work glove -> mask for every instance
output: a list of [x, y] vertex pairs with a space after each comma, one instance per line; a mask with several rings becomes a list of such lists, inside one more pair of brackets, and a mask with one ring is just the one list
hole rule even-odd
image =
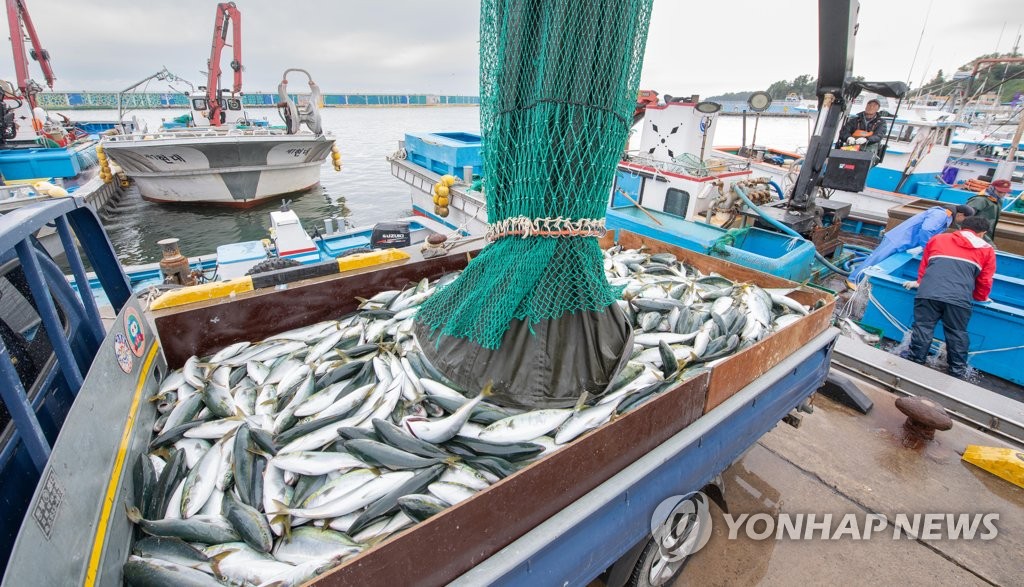
[[863, 145], [867, 143], [868, 142], [866, 138], [862, 137], [855, 139], [855, 143], [858, 145]]
[[854, 145], [856, 141], [856, 139], [852, 137], [850, 137], [846, 140], [846, 144], [849, 145]]
[[908, 281], [903, 283], [903, 287], [908, 290], [913, 289], [917, 289], [919, 286], [919, 282], [917, 281]]

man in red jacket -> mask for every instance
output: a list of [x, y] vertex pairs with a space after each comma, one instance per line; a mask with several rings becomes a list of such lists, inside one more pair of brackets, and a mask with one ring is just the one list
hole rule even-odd
[[971, 316], [973, 301], [988, 303], [996, 264], [994, 248], [983, 239], [989, 228], [988, 220], [979, 216], [972, 216], [964, 219], [960, 231], [936, 235], [926, 245], [920, 265], [917, 281], [905, 282], [904, 287], [908, 289], [917, 288], [914, 306], [914, 318], [910, 348], [900, 356], [924, 364], [938, 321], [942, 321], [945, 334], [949, 374], [962, 379], [966, 373], [969, 342], [967, 326]]

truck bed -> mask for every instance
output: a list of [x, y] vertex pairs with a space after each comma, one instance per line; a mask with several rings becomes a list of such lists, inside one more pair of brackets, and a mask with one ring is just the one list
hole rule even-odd
[[[627, 249], [644, 245], [652, 252], [669, 251], [705, 272], [715, 271], [733, 280], [754, 282], [764, 287], [798, 288], [792, 295], [806, 305], [819, 305], [811, 314], [623, 416], [591, 432], [471, 498], [371, 548], [320, 578], [324, 584], [440, 584], [472, 571], [498, 581], [520, 577], [524, 568], [551, 568], [538, 578], [546, 583], [556, 575], [581, 579], [594, 576], [649, 531], [650, 504], [672, 495], [699, 489], [818, 387], [825, 375], [835, 333], [829, 327], [834, 301], [830, 295], [742, 267], [622, 232], [617, 239]], [[159, 335], [146, 328], [145, 343], [127, 373], [119, 367], [112, 339], [125, 328], [123, 310], [95, 361], [56, 445], [21, 531], [5, 580], [11, 584], [118, 584], [134, 531], [123, 512], [133, 490], [131, 466], [148, 442], [156, 412], [147, 400], [155, 391], [159, 377], [194, 354], [202, 356], [239, 340], [252, 340], [351, 312], [358, 297], [406, 285], [423, 277], [435, 278], [464, 266], [469, 256], [458, 250], [447, 256], [426, 260], [414, 253], [408, 260], [161, 311], [152, 314]], [[629, 490], [625, 510], [615, 499]], [[597, 531], [611, 520], [616, 531]], [[542, 541], [563, 557], [552, 558]], [[549, 534], [558, 526], [566, 538]], [[508, 547], [525, 541], [531, 548]]]

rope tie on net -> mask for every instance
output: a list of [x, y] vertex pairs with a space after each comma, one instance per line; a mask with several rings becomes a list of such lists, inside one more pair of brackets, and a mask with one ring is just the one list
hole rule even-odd
[[524, 238], [539, 237], [561, 238], [566, 237], [602, 237], [607, 231], [604, 218], [583, 218], [574, 220], [570, 218], [559, 217], [553, 218], [530, 218], [523, 215], [504, 219], [488, 225], [486, 236], [487, 242], [493, 242], [505, 237], [519, 237]]

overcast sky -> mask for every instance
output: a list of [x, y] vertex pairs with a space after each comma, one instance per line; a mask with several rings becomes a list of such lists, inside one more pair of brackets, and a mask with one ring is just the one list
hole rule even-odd
[[[273, 0], [238, 0], [243, 22], [244, 89], [272, 91], [287, 67], [308, 68], [325, 92], [349, 92], [478, 94], [478, 0], [289, 1]], [[813, 0], [770, 2], [763, 0], [655, 0], [641, 86], [676, 95], [763, 89], [776, 80], [817, 73], [817, 3]], [[122, 88], [164, 67], [198, 85], [205, 82], [216, 2], [203, 0], [154, 1], [150, 0], [29, 0], [27, 4], [44, 46], [50, 52], [59, 90], [106, 90]], [[925, 33], [910, 80], [914, 87], [941, 67], [947, 74], [979, 54], [1010, 50], [1024, 22], [1024, 0], [861, 0], [854, 72], [870, 80], [907, 80], [923, 26]], [[11, 56], [4, 58], [1, 78], [13, 79]], [[33, 61], [30, 74], [39, 81], [43, 78]], [[225, 70], [230, 59], [228, 48], [223, 61]]]

